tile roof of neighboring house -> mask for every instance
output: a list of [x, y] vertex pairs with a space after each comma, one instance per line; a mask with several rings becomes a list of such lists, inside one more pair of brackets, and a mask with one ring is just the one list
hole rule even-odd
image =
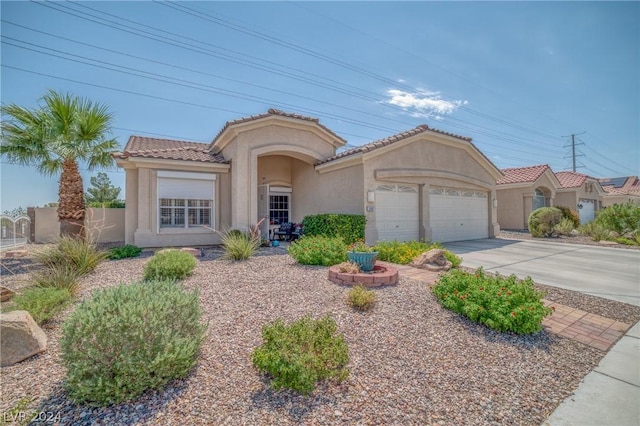
[[627, 194], [640, 195], [640, 179], [636, 176], [628, 176], [630, 177], [625, 177], [624, 184], [620, 185], [622, 178], [613, 178], [599, 179], [600, 183], [605, 191], [610, 194], [618, 194], [622, 195]]
[[547, 170], [551, 170], [547, 163], [542, 165], [538, 165], [516, 168], [512, 168], [500, 169], [504, 176], [496, 181], [498, 185], [504, 184], [525, 183], [533, 183]]
[[225, 124], [212, 141], [213, 146], [219, 137], [232, 125], [263, 119], [272, 116], [279, 116], [297, 119], [300, 120], [309, 121], [314, 123], [327, 132], [344, 143], [348, 142], [327, 127], [320, 123], [318, 118], [311, 117], [293, 113], [288, 113], [277, 109], [271, 108], [265, 113], [250, 116], [228, 121]]
[[398, 142], [407, 138], [424, 132], [428, 130], [434, 132], [458, 138], [471, 143], [472, 138], [465, 137], [450, 133], [430, 128], [425, 123], [414, 128], [388, 137], [360, 146], [347, 150], [319, 162], [316, 165], [322, 164], [359, 153], [364, 153]]
[[121, 158], [135, 157], [180, 160], [215, 163], [226, 163], [227, 161], [220, 155], [212, 153], [209, 149], [209, 144], [176, 140], [153, 138], [137, 136], [131, 136], [128, 141], [123, 152], [115, 153], [114, 156]]
[[587, 175], [580, 173], [568, 171], [564, 171], [555, 173], [556, 176], [561, 185], [562, 188], [574, 188], [582, 186], [588, 177]]

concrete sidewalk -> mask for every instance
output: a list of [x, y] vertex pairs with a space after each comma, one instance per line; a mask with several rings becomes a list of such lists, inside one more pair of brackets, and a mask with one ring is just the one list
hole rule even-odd
[[586, 376], [574, 393], [558, 406], [548, 419], [542, 426], [589, 425], [611, 425], [622, 426], [631, 425], [635, 426], [640, 425], [640, 323], [636, 323], [614, 346], [601, 361], [599, 365]]

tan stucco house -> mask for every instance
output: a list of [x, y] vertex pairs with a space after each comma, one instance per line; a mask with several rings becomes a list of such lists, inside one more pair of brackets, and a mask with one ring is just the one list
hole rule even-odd
[[545, 164], [525, 167], [501, 169], [503, 176], [497, 180], [498, 220], [501, 229], [510, 229], [517, 230], [526, 229], [528, 218], [531, 212], [537, 208], [553, 206], [560, 183], [550, 167]]
[[324, 213], [364, 214], [367, 220], [366, 239], [369, 244], [379, 240], [413, 240], [450, 241], [494, 237], [499, 230], [496, 206], [496, 180], [503, 175], [475, 146], [470, 139], [430, 128], [425, 125], [361, 146], [337, 153], [347, 142], [314, 118], [272, 109], [265, 113], [227, 122], [210, 144], [132, 136], [122, 152], [113, 155], [126, 174], [126, 242], [144, 247], [211, 244], [219, 242], [218, 235], [208, 228], [220, 229], [224, 226], [243, 230], [263, 219], [263, 235], [267, 237], [270, 230], [284, 222], [301, 222], [306, 215]]
[[640, 204], [640, 179], [636, 176], [627, 176], [623, 177], [609, 178], [600, 179], [599, 181], [605, 192], [602, 198], [602, 206], [607, 207], [616, 204], [623, 204], [630, 202]]
[[562, 187], [558, 188], [555, 202], [557, 206], [565, 206], [577, 211], [579, 214], [581, 224], [589, 223], [595, 219], [595, 213], [602, 208], [602, 198], [605, 192], [597, 179], [581, 173], [565, 171], [555, 173]]
[[498, 220], [501, 229], [512, 229], [517, 230], [526, 229], [529, 215], [534, 210], [541, 207], [560, 206], [567, 207], [579, 213], [581, 223], [588, 223], [594, 219], [596, 211], [602, 207], [601, 200], [605, 192], [597, 179], [580, 173], [565, 171], [555, 173], [547, 164], [524, 167], [502, 169], [503, 177], [497, 180]]

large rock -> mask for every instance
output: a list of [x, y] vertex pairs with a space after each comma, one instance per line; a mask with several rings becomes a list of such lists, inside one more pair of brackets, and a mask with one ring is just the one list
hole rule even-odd
[[45, 334], [27, 311], [18, 310], [0, 314], [0, 363], [2, 367], [9, 366], [26, 359], [45, 350], [47, 342], [47, 338]]
[[410, 266], [431, 271], [447, 271], [452, 268], [452, 263], [446, 259], [444, 253], [446, 252], [442, 249], [432, 249], [428, 251], [423, 253], [414, 259], [410, 264]]

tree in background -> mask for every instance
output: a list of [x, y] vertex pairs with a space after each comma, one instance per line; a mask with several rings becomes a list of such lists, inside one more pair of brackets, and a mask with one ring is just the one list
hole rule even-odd
[[98, 172], [97, 176], [90, 177], [90, 182], [92, 186], [87, 189], [86, 198], [87, 204], [91, 206], [102, 206], [106, 207], [115, 204], [119, 201], [118, 198], [121, 188], [113, 186], [107, 174], [103, 172]]
[[14, 218], [16, 218], [20, 216], [27, 216], [27, 211], [22, 207], [20, 206], [10, 211], [5, 209], [2, 213], [2, 215], [8, 216]]
[[50, 90], [42, 99], [39, 107], [32, 110], [13, 104], [0, 107], [3, 118], [1, 128], [0, 153], [10, 161], [22, 165], [34, 165], [41, 174], [48, 176], [60, 175], [58, 216], [61, 235], [81, 235], [85, 217], [85, 205], [82, 179], [78, 167], [79, 160], [90, 170], [112, 166], [114, 161], [110, 154], [118, 149], [117, 139], [106, 137], [111, 131], [113, 117], [106, 106], [68, 94], [63, 94]]

